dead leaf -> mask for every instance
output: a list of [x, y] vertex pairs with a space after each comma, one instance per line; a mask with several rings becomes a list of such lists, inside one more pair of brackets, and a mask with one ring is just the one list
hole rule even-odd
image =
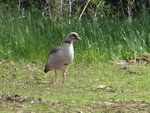
[[115, 92], [115, 90], [110, 86], [104, 85], [100, 85], [96, 88], [99, 89], [103, 89], [104, 90], [105, 89], [109, 92]]

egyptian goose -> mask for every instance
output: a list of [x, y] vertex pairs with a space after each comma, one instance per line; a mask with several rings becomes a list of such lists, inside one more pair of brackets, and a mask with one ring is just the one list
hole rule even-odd
[[76, 32], [72, 32], [70, 33], [69, 33], [65, 39], [65, 42], [63, 46], [61, 47], [59, 47], [59, 46], [52, 49], [49, 54], [48, 57], [47, 63], [46, 63], [44, 71], [46, 73], [51, 70], [54, 70], [55, 72], [55, 80], [57, 84], [57, 71], [55, 70], [62, 70], [63, 72], [62, 77], [63, 75], [63, 84], [65, 81], [66, 75], [65, 71], [68, 66], [74, 58], [74, 54], [73, 41], [76, 40], [81, 40], [81, 39]]

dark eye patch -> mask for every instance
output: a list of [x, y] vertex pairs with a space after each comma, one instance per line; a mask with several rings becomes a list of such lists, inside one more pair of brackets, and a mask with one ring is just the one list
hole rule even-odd
[[72, 34], [73, 37], [76, 38], [77, 38], [77, 35], [76, 34]]

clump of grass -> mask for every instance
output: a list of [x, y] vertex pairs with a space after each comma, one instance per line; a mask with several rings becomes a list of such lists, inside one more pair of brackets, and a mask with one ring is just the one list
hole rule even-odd
[[128, 58], [126, 57], [133, 56], [148, 53], [150, 52], [150, 35], [149, 33], [150, 29], [149, 24], [150, 26], [150, 16], [143, 16], [139, 19], [133, 19], [132, 22], [128, 22], [125, 20], [114, 19], [110, 19], [106, 18], [102, 20], [88, 21], [90, 20], [83, 20], [79, 21], [74, 19], [71, 20], [71, 24], [68, 24], [68, 20], [61, 20], [57, 21], [51, 20], [47, 17], [41, 15], [32, 11], [28, 12], [22, 11], [22, 12], [12, 10], [8, 11], [1, 11], [0, 18], [0, 60], [14, 60], [21, 61], [19, 60], [29, 61], [33, 61], [42, 62], [46, 60], [49, 49], [57, 45], [62, 45], [65, 37], [69, 32], [74, 31], [78, 33], [83, 40], [74, 44], [75, 48], [75, 61], [78, 62], [82, 61], [85, 62], [91, 62], [91, 61], [95, 62], [99, 60], [106, 60]]

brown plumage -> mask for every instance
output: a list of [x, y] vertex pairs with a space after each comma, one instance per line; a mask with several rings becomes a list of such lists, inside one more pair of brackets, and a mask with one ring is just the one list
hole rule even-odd
[[73, 32], [70, 33], [70, 35], [69, 33], [65, 39], [65, 44], [61, 47], [59, 47], [59, 46], [52, 49], [49, 54], [48, 57], [47, 63], [46, 63], [44, 71], [46, 73], [51, 70], [54, 70], [55, 72], [55, 79], [57, 79], [57, 74], [56, 70], [62, 70], [63, 72], [63, 84], [65, 81], [65, 71], [68, 66], [72, 61], [74, 59], [74, 55], [73, 42], [75, 40], [81, 40], [81, 39], [78, 35], [77, 33]]
[[[62, 47], [58, 46], [54, 48], [53, 47], [48, 56], [51, 56], [49, 55], [54, 54], [58, 51], [62, 49]], [[44, 72], [47, 73], [47, 72], [52, 70], [50, 67], [46, 66], [45, 67]]]

